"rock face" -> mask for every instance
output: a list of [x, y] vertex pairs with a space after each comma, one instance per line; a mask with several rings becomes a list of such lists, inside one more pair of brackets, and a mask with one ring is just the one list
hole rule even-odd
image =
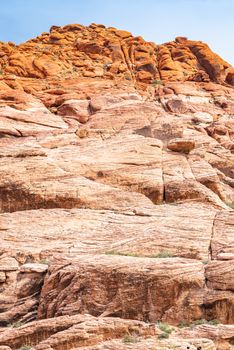
[[[44, 33], [36, 38], [18, 46], [10, 43], [6, 44], [2, 43], [0, 47], [1, 52], [0, 61], [2, 73], [9, 75], [8, 85], [24, 85], [25, 80], [17, 80], [13, 77], [28, 78], [38, 78], [42, 79], [59, 76], [74, 77], [105, 77], [113, 79], [117, 76], [121, 76], [125, 80], [131, 80], [145, 83], [154, 81], [154, 85], [160, 84], [161, 80], [172, 81], [186, 81], [226, 83], [233, 86], [233, 68], [216, 54], [212, 52], [206, 44], [180, 37], [176, 38], [175, 41], [160, 45], [145, 41], [142, 37], [134, 37], [131, 33], [124, 31], [93, 24], [88, 27], [75, 24], [62, 27], [52, 26], [49, 33]], [[76, 107], [66, 104], [62, 110], [72, 112]]]
[[150, 43], [125, 31], [93, 24], [88, 27], [74, 24], [63, 27], [52, 26], [51, 31], [20, 45], [0, 43], [0, 296], [0, 350], [17, 350], [140, 349], [173, 348], [197, 350], [232, 350], [234, 338], [234, 189], [234, 109], [233, 68], [210, 50], [206, 44], [179, 37], [172, 42], [161, 45]]
[[205, 281], [204, 268], [202, 263], [190, 259], [168, 258], [159, 258], [121, 257], [112, 254], [108, 256], [88, 256], [77, 258], [70, 263], [66, 261], [62, 265], [52, 265], [43, 287], [38, 314], [39, 318], [53, 317], [65, 314], [88, 313], [98, 316], [113, 316], [155, 322], [159, 320], [171, 322], [177, 324], [185, 320], [190, 322], [195, 318], [203, 318], [202, 305], [206, 296], [201, 294]]

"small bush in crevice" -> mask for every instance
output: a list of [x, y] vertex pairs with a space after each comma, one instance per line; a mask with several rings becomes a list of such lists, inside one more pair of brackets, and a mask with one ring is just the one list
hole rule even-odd
[[188, 327], [191, 325], [189, 323], [185, 321], [181, 321], [179, 325], [178, 326], [179, 328], [183, 328]]
[[233, 209], [234, 209], [234, 202], [230, 203], [231, 202], [227, 202], [226, 205]]
[[42, 259], [38, 262], [41, 264], [45, 264], [48, 265], [49, 261], [46, 259]]
[[216, 319], [210, 320], [202, 319], [198, 319], [200, 320], [196, 320], [192, 322], [191, 326], [203, 325], [203, 324], [218, 325], [220, 322]]
[[127, 253], [123, 253], [113, 250], [112, 251], [108, 251], [104, 253], [107, 255], [114, 255], [125, 256], [136, 257], [140, 257], [138, 254], [134, 253], [129, 253], [125, 252]]
[[17, 322], [9, 323], [7, 326], [7, 327], [12, 328], [18, 328], [24, 325], [25, 324], [19, 321], [15, 321]]
[[165, 339], [169, 338], [169, 334], [165, 332], [161, 333], [158, 337], [160, 339]]
[[123, 343], [127, 344], [130, 343], [136, 343], [137, 341], [137, 340], [136, 336], [130, 335], [131, 334], [126, 334], [123, 339]]
[[160, 80], [153, 80], [151, 84], [154, 86], [159, 85], [164, 85], [164, 83]]
[[161, 331], [166, 333], [171, 334], [173, 330], [172, 329], [167, 323], [159, 323], [159, 324], [158, 326]]
[[171, 253], [167, 251], [163, 251], [155, 255], [151, 255], [150, 258], [166, 258], [173, 257], [173, 253], [172, 255]]
[[114, 255], [125, 256], [147, 258], [164, 258], [175, 257], [170, 252], [164, 251], [161, 252], [155, 255], [151, 255], [147, 256], [143, 255], [140, 255], [136, 253], [128, 252], [120, 252], [115, 250], [111, 250], [104, 253], [107, 255]]
[[213, 325], [215, 326], [219, 324], [220, 323], [219, 320], [215, 319], [211, 320], [201, 319], [199, 319], [194, 321], [190, 323], [189, 323], [185, 321], [182, 321], [179, 325], [178, 327], [181, 328], [188, 327], [193, 328], [193, 327], [205, 324]]
[[23, 345], [19, 350], [31, 350], [31, 347], [27, 345]]

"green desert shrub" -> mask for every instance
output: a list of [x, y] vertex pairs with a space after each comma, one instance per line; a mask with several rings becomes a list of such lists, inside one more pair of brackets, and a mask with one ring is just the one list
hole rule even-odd
[[126, 334], [123, 339], [123, 343], [127, 344], [130, 343], [136, 343], [137, 341], [136, 337], [133, 336], [129, 334]]
[[105, 252], [106, 255], [115, 255], [124, 256], [139, 257], [139, 256], [138, 254], [129, 252], [128, 254], [128, 252], [124, 253], [119, 252], [114, 250], [109, 251]]
[[206, 324], [214, 325], [215, 326], [219, 324], [220, 323], [219, 320], [215, 319], [211, 320], [201, 319], [199, 319], [192, 322], [192, 323], [188, 325], [191, 329], [192, 328], [195, 326]]
[[164, 258], [173, 257], [173, 253], [172, 255], [171, 253], [167, 251], [163, 251], [155, 255], [152, 255], [149, 257], [154, 258]]
[[10, 322], [7, 326], [7, 327], [12, 328], [18, 328], [24, 325], [22, 322], [18, 321], [15, 322], [11, 323]]
[[165, 332], [161, 333], [158, 337], [160, 339], [165, 339], [169, 338], [169, 334]]
[[41, 259], [39, 262], [40, 264], [44, 264], [48, 265], [49, 261], [48, 260], [44, 258], [45, 259]]
[[231, 208], [234, 209], [234, 202], [230, 203], [229, 201], [228, 203], [225, 204], [227, 205]]
[[165, 333], [170, 334], [172, 333], [172, 330], [170, 326], [166, 323], [159, 323], [159, 324], [158, 326], [161, 331]]
[[178, 326], [179, 328], [183, 328], [188, 327], [191, 325], [189, 323], [185, 321], [181, 321], [179, 325]]
[[107, 255], [112, 255], [127, 256], [136, 257], [153, 258], [164, 258], [173, 257], [173, 254], [169, 253], [171, 252], [163, 251], [157, 254], [148, 256], [142, 255], [136, 254], [138, 253], [128, 252], [120, 252], [116, 250], [111, 250], [104, 253]]
[[162, 81], [160, 80], [153, 80], [152, 83], [153, 86], [160, 85], [164, 85]]

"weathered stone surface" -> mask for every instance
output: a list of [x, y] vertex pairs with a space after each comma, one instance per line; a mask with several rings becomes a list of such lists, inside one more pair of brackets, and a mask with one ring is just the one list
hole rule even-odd
[[194, 200], [211, 203], [215, 206], [222, 208], [226, 207], [222, 201], [217, 194], [210, 190], [204, 185], [200, 182], [196, 181], [191, 165], [186, 156], [182, 154], [176, 153], [163, 152], [163, 172], [164, 188], [165, 198], [166, 202], [179, 202], [189, 200]]
[[[0, 281], [1, 285], [0, 304], [0, 326], [5, 326], [20, 320], [26, 322], [35, 319], [37, 313], [38, 299], [47, 269], [47, 265], [41, 264], [26, 264], [19, 266], [18, 262], [14, 259], [9, 257], [0, 257], [0, 261], [3, 277]], [[20, 261], [20, 254], [15, 255]]]
[[[0, 344], [9, 344], [13, 350], [22, 346], [28, 346], [34, 349], [39, 350], [63, 349], [65, 346], [67, 350], [76, 349], [88, 349], [97, 350], [108, 349], [112, 350], [137, 349], [141, 350], [158, 348], [162, 347], [166, 349], [170, 349], [175, 346], [179, 349], [183, 350], [188, 348], [194, 350], [198, 348], [216, 350], [215, 343], [220, 345], [221, 342], [217, 341], [215, 334], [206, 330], [206, 335], [210, 335], [214, 341], [208, 339], [203, 336], [205, 328], [199, 333], [200, 326], [189, 332], [186, 330], [181, 331], [175, 328], [169, 327], [172, 333], [168, 335], [168, 339], [160, 339], [160, 335], [164, 333], [161, 329], [152, 324], [146, 324], [142, 322], [129, 320], [125, 320], [118, 318], [96, 318], [89, 315], [77, 315], [73, 316], [62, 316], [51, 319], [34, 322], [28, 324], [17, 329], [7, 330], [3, 333], [0, 340]], [[231, 333], [226, 326], [223, 326], [223, 330], [227, 329], [230, 338]], [[7, 350], [7, 346], [1, 345], [2, 348]], [[195, 334], [194, 339], [191, 334]], [[229, 339], [227, 334], [225, 339]]]
[[[10, 166], [7, 158], [1, 162], [2, 177], [1, 186], [1, 206], [3, 211], [10, 211], [28, 209], [62, 207], [92, 207], [108, 209], [124, 208], [123, 197], [126, 197], [125, 207], [133, 206], [138, 202], [150, 206], [150, 201], [143, 196], [123, 191], [130, 189], [135, 192], [142, 192], [155, 202], [163, 202], [163, 188], [162, 171], [157, 161], [161, 162], [161, 146], [159, 141], [144, 138], [136, 135], [135, 134], [126, 138], [121, 151], [116, 146], [121, 139], [115, 139], [111, 142], [99, 142], [99, 146], [92, 140], [87, 146], [83, 144], [66, 148], [61, 153], [53, 150], [50, 157], [42, 158], [27, 157], [23, 159], [13, 159]], [[143, 174], [138, 175], [137, 170], [140, 164], [144, 166]], [[121, 185], [122, 191], [108, 185]], [[150, 170], [154, 164], [158, 164], [158, 168]], [[14, 168], [20, 166], [20, 170], [16, 173]], [[135, 196], [139, 196], [139, 201], [134, 200]], [[115, 205], [113, 206], [114, 197], [116, 197]], [[105, 196], [107, 201], [102, 201]], [[112, 163], [110, 159], [116, 159]]]
[[155, 338], [141, 338], [136, 336], [131, 339], [130, 337], [130, 342], [125, 342], [124, 338], [120, 340], [115, 340], [104, 342], [101, 344], [94, 346], [90, 346], [81, 348], [81, 349], [96, 350], [117, 350], [134, 349], [140, 350], [151, 349], [155, 349], [163, 347], [163, 349], [168, 350], [175, 347], [178, 349], [184, 350], [185, 349], [196, 350], [201, 347], [202, 349], [209, 350], [216, 350], [215, 344], [211, 340], [205, 339], [187, 339], [185, 340], [177, 337], [173, 337], [170, 339], [160, 340]]
[[5, 272], [2, 272], [1, 270], [0, 275], [0, 283], [2, 283], [6, 281], [6, 276]]
[[[8, 94], [0, 92], [0, 135], [24, 136], [28, 136], [35, 135], [39, 133], [56, 131], [62, 129], [67, 129], [67, 125], [60, 117], [53, 114], [39, 101], [30, 95], [21, 93], [17, 97], [13, 97], [11, 92]], [[11, 104], [9, 105], [7, 104], [7, 100], [9, 101], [10, 98]]]
[[[80, 26], [75, 32], [72, 26], [53, 27], [53, 31], [41, 35], [18, 46], [1, 43], [0, 49], [2, 53], [0, 60], [3, 74], [9, 76], [7, 83], [11, 86], [22, 86], [21, 81], [26, 78], [40, 78], [41, 80], [59, 77], [89, 77], [93, 78], [104, 77], [113, 77], [117, 76], [130, 81], [135, 78], [139, 81], [145, 83], [151, 82], [160, 83], [160, 79], [172, 81], [186, 81], [226, 83], [233, 86], [233, 67], [211, 51], [207, 45], [199, 41], [183, 40], [178, 40], [158, 46], [153, 43], [147, 42], [141, 37], [133, 37], [131, 33], [121, 30], [90, 25], [89, 27]], [[31, 90], [29, 85], [26, 90]], [[13, 79], [16, 75], [19, 79]]]
[[[0, 213], [0, 345], [15, 350], [26, 345], [38, 350], [115, 349], [177, 348], [230, 350], [233, 342], [232, 325], [234, 321], [233, 270], [234, 248], [233, 227], [234, 179], [233, 155], [234, 129], [233, 121], [234, 109], [233, 68], [210, 50], [206, 44], [179, 37], [172, 42], [161, 45], [147, 42], [141, 37], [134, 37], [128, 32], [95, 24], [88, 27], [73, 24], [62, 27], [53, 26], [50, 31], [20, 45], [0, 43]], [[173, 324], [205, 320], [206, 325], [179, 330], [174, 326], [168, 339], [160, 340], [160, 335], [165, 336], [161, 328], [137, 321], [119, 319], [115, 316], [157, 321], [161, 320]], [[211, 326], [213, 318], [230, 325]], [[134, 344], [123, 341], [127, 335], [134, 338]], [[53, 319], [37, 320], [50, 315]], [[95, 316], [76, 314], [88, 312]]]
[[233, 260], [229, 260], [231, 261], [213, 261], [207, 266], [206, 271], [207, 284], [210, 288], [220, 290], [229, 290], [233, 291], [234, 289], [234, 274], [233, 270], [234, 268], [233, 264]]
[[212, 259], [224, 260], [228, 259], [234, 259], [234, 211], [230, 210], [229, 212], [222, 212], [218, 214], [215, 219], [214, 225], [213, 238], [211, 243]]
[[0, 264], [0, 271], [14, 271], [18, 270], [18, 263], [15, 258], [7, 257], [3, 257], [2, 259], [1, 257]]
[[[78, 257], [73, 261], [56, 262], [51, 265], [48, 276], [45, 281], [41, 295], [39, 311], [39, 318], [46, 318], [65, 314], [90, 313], [96, 316], [117, 316], [123, 318], [137, 319], [154, 322], [160, 319], [167, 320], [174, 313], [174, 322], [179, 322], [185, 318], [196, 317], [196, 312], [200, 317], [199, 305], [194, 302], [195, 297], [203, 287], [204, 283], [203, 267], [202, 263], [175, 258], [138, 258], [118, 256], [113, 254], [107, 256], [101, 255]], [[183, 295], [186, 296], [186, 307]], [[168, 291], [165, 296], [165, 287]], [[175, 314], [179, 314], [177, 320]]]
[[168, 148], [169, 149], [176, 152], [180, 152], [189, 153], [195, 146], [195, 142], [191, 140], [181, 139], [171, 139], [167, 146]]
[[220, 323], [233, 325], [234, 305], [234, 301], [233, 292], [231, 291], [225, 291], [209, 289], [205, 295], [204, 300], [204, 304], [203, 308], [205, 316], [204, 319], [207, 320], [218, 320]]
[[1, 334], [0, 339], [0, 344], [7, 344], [13, 348], [19, 348], [25, 344], [30, 345], [34, 345], [38, 342], [42, 341], [46, 339], [52, 335], [69, 328], [75, 324], [78, 324], [90, 320], [94, 320], [94, 317], [87, 315], [77, 315], [73, 316], [64, 316], [47, 320], [42, 320], [30, 323], [22, 326], [17, 329], [7, 329]]
[[9, 344], [14, 350], [24, 345], [35, 346], [35, 350], [40, 350], [61, 349], [65, 348], [70, 350], [84, 346], [93, 345], [103, 341], [118, 338], [124, 338], [124, 336], [128, 334], [130, 335], [136, 333], [140, 337], [157, 335], [159, 332], [155, 325], [143, 323], [144, 322], [129, 320], [125, 320], [117, 318], [97, 318], [87, 315], [78, 315], [70, 317], [60, 317], [31, 323], [16, 330], [7, 330], [1, 335], [0, 344]]
[[225, 350], [223, 349], [231, 350], [232, 346], [232, 341], [234, 334], [234, 326], [232, 325], [222, 325], [214, 326], [206, 324], [205, 324], [198, 326], [192, 328], [194, 329], [185, 329], [180, 332], [180, 335], [186, 339], [193, 338], [199, 339], [200, 338], [206, 338], [210, 339], [214, 341], [218, 350]]
[[25, 264], [20, 266], [20, 272], [27, 273], [35, 272], [38, 273], [42, 273], [46, 272], [48, 268], [47, 264], [33, 263], [27, 263]]
[[77, 120], [82, 123], [86, 123], [88, 121], [90, 113], [89, 112], [89, 101], [85, 100], [80, 100], [82, 101], [76, 100], [66, 100], [57, 110], [58, 114], [64, 116], [76, 119]]
[[19, 249], [24, 255], [31, 254], [38, 256], [43, 252], [49, 255], [58, 252], [71, 253], [104, 252], [115, 249], [122, 253], [130, 252], [148, 256], [167, 251], [170, 255], [190, 258], [207, 259], [209, 254], [209, 249], [216, 210], [201, 204], [191, 204], [189, 205], [162, 205], [155, 208], [142, 207], [140, 211], [133, 209], [120, 213], [106, 210], [73, 209], [69, 210], [61, 209], [21, 211], [1, 215], [1, 249], [9, 250], [16, 253]]
[[176, 113], [180, 113], [182, 114], [187, 112], [188, 111], [188, 107], [186, 105], [182, 100], [178, 99], [170, 99], [166, 104], [167, 107], [170, 112]]
[[208, 123], [208, 124], [213, 122], [213, 118], [211, 114], [206, 112], [196, 112], [193, 117], [193, 121], [199, 123]]

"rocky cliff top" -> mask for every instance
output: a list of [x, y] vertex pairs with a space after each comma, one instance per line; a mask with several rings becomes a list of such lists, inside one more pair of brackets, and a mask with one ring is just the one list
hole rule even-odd
[[230, 85], [234, 85], [234, 70], [231, 65], [226, 62], [216, 54], [205, 44], [199, 41], [191, 41], [184, 37], [177, 37], [175, 41], [160, 45], [145, 41], [141, 36], [135, 37], [129, 32], [111, 27], [107, 28], [103, 25], [92, 24], [87, 27], [77, 24], [62, 27], [52, 26], [49, 33], [45, 33], [20, 45], [15, 45], [11, 43], [0, 43], [0, 67], [4, 80], [10, 86], [21, 85], [29, 91], [29, 87], [25, 86], [23, 78], [33, 78], [46, 80], [52, 78], [61, 80], [81, 77], [115, 79], [127, 80], [136, 83], [149, 83], [158, 84], [168, 81], [178, 81], [213, 82]]
[[93, 24], [88, 27], [73, 25], [51, 28], [50, 32], [17, 46], [11, 43], [0, 45], [0, 278], [0, 350], [26, 350], [131, 349], [232, 350], [234, 335], [234, 128], [234, 105], [233, 68], [210, 50], [206, 44], [181, 38], [163, 45], [149, 43], [124, 31]]

